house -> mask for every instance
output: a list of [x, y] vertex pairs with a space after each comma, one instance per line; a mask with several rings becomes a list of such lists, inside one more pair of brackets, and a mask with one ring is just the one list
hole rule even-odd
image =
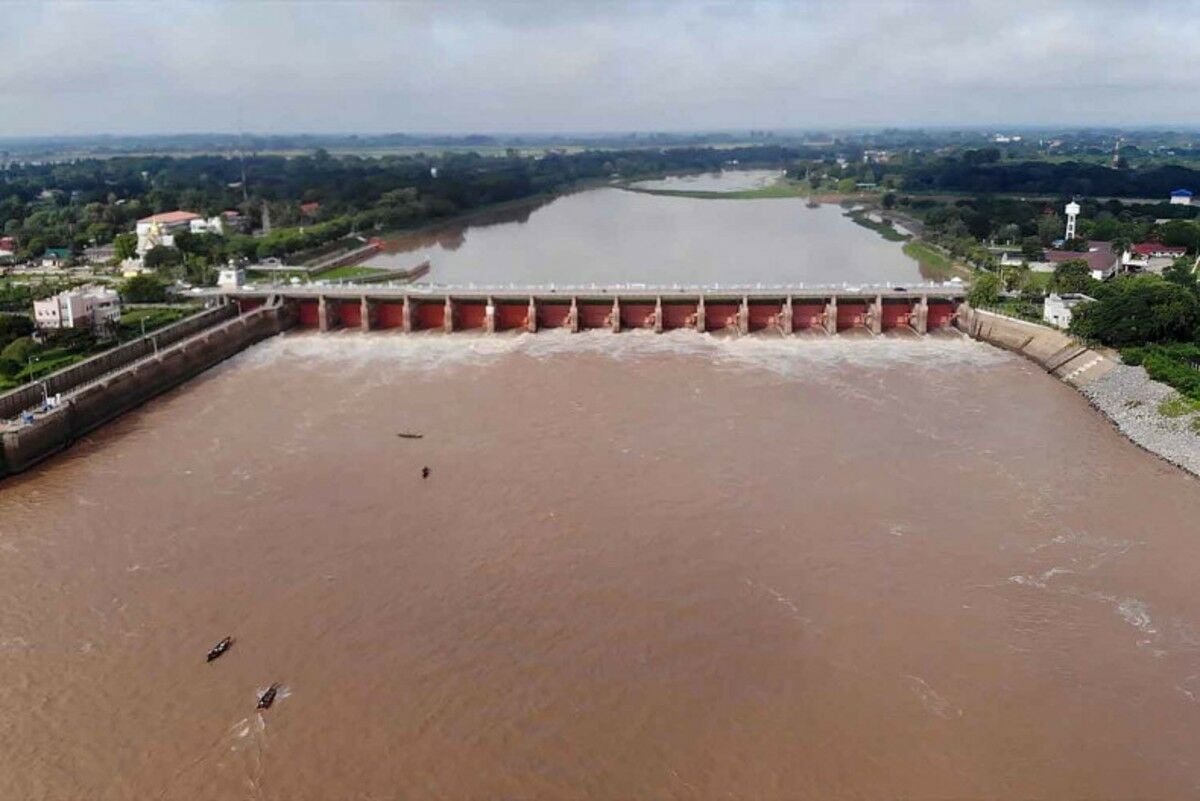
[[1065, 329], [1069, 327], [1072, 317], [1072, 309], [1083, 303], [1095, 300], [1087, 295], [1076, 293], [1065, 293], [1061, 295], [1051, 293], [1044, 302], [1043, 319], [1047, 322], [1059, 328]]
[[1086, 251], [1052, 250], [1045, 251], [1044, 258], [1047, 262], [1055, 265], [1071, 261], [1081, 260], [1087, 262], [1093, 278], [1097, 280], [1103, 280], [1110, 277], [1117, 272], [1120, 265], [1120, 260], [1117, 254], [1113, 251], [1110, 242], [1088, 241]]
[[1191, 205], [1193, 193], [1186, 189], [1176, 189], [1171, 192], [1169, 199], [1170, 204], [1187, 205]]
[[224, 223], [221, 215], [206, 219], [194, 212], [178, 210], [158, 214], [138, 220], [136, 226], [138, 240], [137, 253], [143, 255], [152, 248], [158, 246], [174, 247], [174, 236], [183, 231], [188, 231], [194, 234], [210, 233], [220, 235], [224, 234]]
[[1183, 246], [1169, 246], [1165, 245], [1160, 242], [1144, 242], [1133, 245], [1131, 249], [1132, 255], [1141, 258], [1168, 258], [1173, 260], [1186, 254], [1187, 249]]
[[16, 243], [14, 238], [10, 236], [0, 237], [0, 257], [11, 256], [15, 254], [17, 248]]
[[174, 235], [185, 230], [191, 230], [192, 221], [203, 221], [201, 215], [189, 211], [178, 210], [153, 215], [137, 221], [136, 230], [138, 240], [137, 253], [143, 255], [152, 248], [158, 246], [174, 247]]
[[222, 212], [220, 216], [223, 232], [228, 231], [235, 231], [243, 233], [248, 233], [250, 228], [251, 222], [249, 218], [243, 215], [238, 210], [227, 210]]
[[47, 248], [41, 259], [41, 267], [45, 269], [57, 269], [63, 266], [71, 259], [72, 255], [69, 248]]
[[49, 298], [34, 301], [34, 322], [39, 329], [88, 328], [99, 331], [109, 322], [120, 318], [121, 304], [118, 293], [114, 290], [102, 287], [82, 287], [63, 292]]
[[302, 203], [299, 208], [302, 217], [308, 220], [316, 219], [315, 218], [321, 210], [321, 204], [318, 202], [310, 202]]

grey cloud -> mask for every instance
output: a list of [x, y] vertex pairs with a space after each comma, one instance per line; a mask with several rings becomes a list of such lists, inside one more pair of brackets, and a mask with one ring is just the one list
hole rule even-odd
[[1194, 2], [1154, 4], [1078, 2], [670, 2], [582, 3], [542, 1], [233, 3], [205, 2], [8, 4], [0, 36], [0, 135], [100, 132], [161, 132], [247, 129], [261, 131], [582, 131], [760, 127], [795, 128], [871, 124], [1192, 124], [1200, 122], [1200, 98], [1192, 86], [1200, 58], [1189, 45], [1200, 36], [1200, 7]]

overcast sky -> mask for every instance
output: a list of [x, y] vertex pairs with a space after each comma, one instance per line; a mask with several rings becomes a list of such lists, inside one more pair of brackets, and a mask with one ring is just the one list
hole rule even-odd
[[833, 127], [865, 125], [1200, 124], [1200, 2], [903, 2], [581, 2], [542, 0], [360, 2], [98, 2], [87, 3], [0, 3], [0, 135], [226, 131], [293, 132], [546, 132]]

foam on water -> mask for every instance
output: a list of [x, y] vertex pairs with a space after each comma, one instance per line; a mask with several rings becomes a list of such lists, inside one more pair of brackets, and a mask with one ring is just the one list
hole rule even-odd
[[1014, 358], [1005, 352], [963, 337], [828, 339], [716, 336], [680, 330], [657, 334], [646, 330], [618, 334], [597, 330], [574, 334], [564, 331], [550, 331], [533, 335], [415, 334], [361, 334], [355, 331], [330, 334], [292, 334], [275, 337], [241, 354], [234, 363], [254, 368], [285, 361], [295, 363], [299, 370], [309, 366], [325, 370], [329, 362], [368, 368], [386, 365], [389, 371], [427, 371], [465, 366], [486, 366], [515, 353], [540, 360], [571, 355], [592, 355], [627, 361], [675, 356], [705, 359], [721, 369], [763, 369], [784, 377], [801, 377], [814, 369], [847, 366], [874, 368], [896, 367], [955, 368], [988, 367]]

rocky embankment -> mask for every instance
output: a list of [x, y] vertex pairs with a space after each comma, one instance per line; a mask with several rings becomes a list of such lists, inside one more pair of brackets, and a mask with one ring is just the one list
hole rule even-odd
[[1200, 423], [1200, 412], [1170, 418], [1159, 411], [1161, 405], [1178, 394], [1170, 387], [1150, 379], [1141, 366], [1117, 365], [1100, 377], [1079, 388], [1094, 406], [1108, 417], [1124, 435], [1137, 444], [1195, 475], [1200, 476], [1200, 434], [1196, 431]]

